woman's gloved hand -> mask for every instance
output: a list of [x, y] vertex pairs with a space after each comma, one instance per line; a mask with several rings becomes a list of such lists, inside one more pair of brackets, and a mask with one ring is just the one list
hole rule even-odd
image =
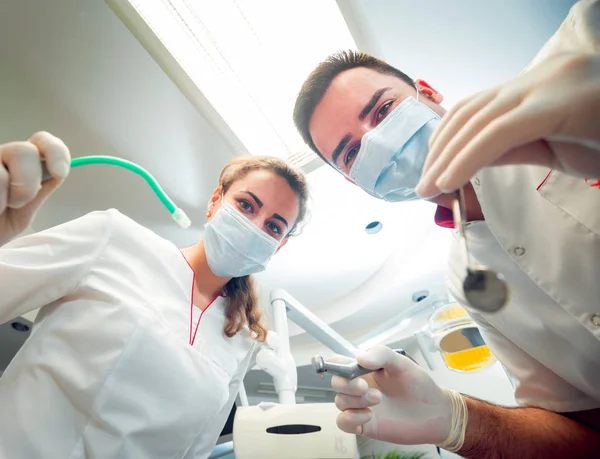
[[[28, 141], [12, 142], [0, 145], [0, 246], [4, 244], [27, 228], [31, 222], [37, 210], [53, 191], [60, 186], [69, 173], [71, 157], [68, 148], [61, 140], [46, 132], [37, 132]], [[42, 173], [41, 160], [44, 160], [53, 179], [42, 184]]]
[[[384, 346], [378, 346], [357, 357], [357, 363], [366, 368], [380, 370], [350, 381], [337, 375], [332, 378], [332, 386], [338, 394], [335, 401], [337, 407], [342, 411], [337, 422], [339, 428], [343, 431], [398, 444], [435, 444], [451, 451], [458, 451], [464, 441], [467, 409], [463, 397], [459, 394], [439, 387], [432, 379], [425, 370], [409, 359]], [[351, 359], [337, 356], [333, 359], [340, 363], [348, 363]]]

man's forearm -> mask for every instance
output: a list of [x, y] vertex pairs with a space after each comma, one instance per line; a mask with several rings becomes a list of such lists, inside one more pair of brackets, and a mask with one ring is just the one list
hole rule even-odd
[[518, 458], [541, 457], [548, 459], [570, 457], [597, 457], [600, 453], [600, 433], [559, 414], [537, 408], [510, 408], [497, 406], [465, 396], [468, 409], [468, 421], [465, 442], [458, 454], [470, 459], [491, 458]]

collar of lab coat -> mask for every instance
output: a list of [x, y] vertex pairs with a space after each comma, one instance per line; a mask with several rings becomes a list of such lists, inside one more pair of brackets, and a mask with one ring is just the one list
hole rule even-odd
[[452, 210], [442, 206], [438, 205], [435, 213], [434, 218], [435, 224], [441, 227], [451, 229], [455, 228]]

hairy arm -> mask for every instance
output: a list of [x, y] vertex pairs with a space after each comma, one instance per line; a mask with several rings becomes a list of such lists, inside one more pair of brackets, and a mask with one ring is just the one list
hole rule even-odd
[[[594, 457], [600, 453], [600, 431], [596, 431], [562, 415], [539, 408], [521, 407], [510, 408], [498, 406], [470, 397], [465, 397], [468, 409], [468, 421], [464, 445], [458, 453], [466, 458], [473, 459], [517, 458], [540, 457], [547, 459], [570, 457]], [[600, 410], [591, 410], [586, 417], [600, 417]]]

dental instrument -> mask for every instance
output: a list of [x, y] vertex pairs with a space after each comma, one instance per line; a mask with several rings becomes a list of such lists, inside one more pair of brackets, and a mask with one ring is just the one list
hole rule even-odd
[[[325, 373], [329, 373], [333, 375], [337, 375], [350, 380], [360, 376], [362, 376], [378, 370], [373, 370], [367, 369], [359, 365], [356, 361], [349, 364], [343, 364], [324, 361], [326, 360], [320, 355], [312, 358], [311, 362], [317, 373], [323, 378]], [[396, 349], [395, 352], [408, 358], [415, 363], [417, 362], [407, 353], [402, 349]]]
[[[182, 228], [190, 228], [191, 221], [184, 211], [176, 206], [159, 184], [157, 180], [144, 168], [130, 161], [112, 156], [94, 155], [75, 158], [72, 159], [70, 167], [74, 168], [87, 165], [99, 164], [103, 164], [121, 167], [131, 171], [141, 176], [148, 184], [162, 203], [170, 213], [174, 221]], [[52, 177], [47, 168], [45, 162], [42, 161], [42, 182], [49, 181]]]
[[508, 287], [502, 275], [486, 267], [481, 266], [472, 268], [464, 228], [466, 225], [466, 217], [464, 195], [462, 188], [453, 192], [453, 214], [455, 226], [458, 229], [464, 258], [466, 263], [467, 275], [463, 282], [463, 291], [466, 299], [470, 306], [478, 310], [490, 313], [497, 312], [505, 306], [508, 300]]

